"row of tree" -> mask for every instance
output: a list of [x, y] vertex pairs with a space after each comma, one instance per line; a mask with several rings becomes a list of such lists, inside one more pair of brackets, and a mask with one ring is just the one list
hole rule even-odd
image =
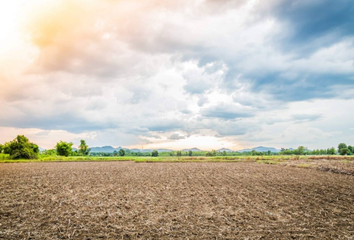
[[344, 143], [340, 143], [338, 146], [338, 151], [340, 155], [353, 155], [354, 153], [354, 146], [351, 146]]
[[[38, 145], [30, 142], [28, 138], [23, 135], [18, 135], [13, 141], [7, 142], [3, 145], [0, 144], [0, 153], [4, 152], [6, 154], [10, 155], [10, 159], [37, 159], [40, 151]], [[81, 140], [81, 142], [78, 150], [74, 151], [72, 150], [73, 143], [70, 143], [61, 141], [57, 143], [55, 149], [47, 150], [43, 154], [50, 155], [58, 155], [63, 156], [78, 155], [85, 156], [89, 155], [90, 149], [86, 144], [85, 140]]]
[[307, 148], [303, 146], [301, 146], [296, 149], [281, 149], [281, 154], [284, 155], [334, 155], [338, 154], [343, 155], [353, 155], [354, 153], [354, 146], [351, 146], [344, 143], [340, 143], [338, 146], [338, 152], [333, 146], [332, 148], [324, 149], [320, 149], [310, 150]]
[[[258, 152], [254, 150], [249, 152], [240, 153], [236, 152], [217, 151], [213, 150], [208, 152], [195, 152], [189, 151], [185, 152], [179, 151], [161, 153], [162, 156], [220, 156], [250, 155], [254, 156], [269, 155], [335, 155], [338, 153], [341, 155], [354, 155], [354, 146], [348, 145], [344, 143], [340, 143], [338, 146], [338, 151], [334, 148], [310, 150], [304, 146], [300, 146], [296, 149], [281, 149], [280, 153], [266, 152]], [[134, 156], [151, 156], [155, 157], [159, 156], [159, 152], [155, 150], [146, 153], [138, 152], [133, 152], [129, 150], [121, 149], [112, 153], [90, 153], [90, 149], [85, 140], [81, 140], [78, 149], [73, 151], [73, 143], [61, 141], [57, 143], [54, 149], [44, 151], [43, 154], [46, 155], [73, 156], [123, 156], [127, 155]], [[0, 143], [0, 153], [4, 152], [5, 154], [9, 154], [11, 159], [37, 159], [40, 152], [38, 145], [30, 142], [29, 139], [22, 135], [18, 135], [15, 139], [2, 145]]]

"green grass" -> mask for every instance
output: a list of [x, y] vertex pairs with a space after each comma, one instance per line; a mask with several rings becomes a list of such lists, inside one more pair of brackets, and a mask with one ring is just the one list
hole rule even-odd
[[[291, 160], [297, 161], [298, 160], [312, 161], [313, 156], [285, 156], [281, 155], [275, 156], [218, 156], [212, 157], [194, 156], [190, 157], [184, 156], [180, 157], [174, 156], [144, 157], [135, 156], [113, 157], [101, 157], [89, 156], [85, 157], [81, 156], [75, 157], [50, 156], [40, 155], [39, 159], [29, 160], [13, 160], [9, 159], [9, 155], [4, 154], [0, 154], [0, 163], [21, 163], [30, 162], [91, 162], [114, 161], [131, 161], [139, 163], [148, 162], [213, 162], [254, 162], [268, 164], [279, 164], [279, 163]], [[347, 156], [343, 157], [335, 156], [336, 160], [345, 161], [349, 161], [354, 159], [354, 156]], [[323, 159], [327, 159], [327, 157], [323, 155]], [[319, 158], [320, 159], [322, 157], [317, 156], [316, 159]]]

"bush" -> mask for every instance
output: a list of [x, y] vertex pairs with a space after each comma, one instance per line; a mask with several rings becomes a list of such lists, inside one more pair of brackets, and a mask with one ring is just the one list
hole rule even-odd
[[66, 156], [66, 157], [72, 154], [72, 147], [73, 143], [69, 143], [61, 141], [58, 144], [57, 142], [56, 148], [57, 154], [60, 156]]
[[124, 149], [120, 149], [119, 152], [119, 156], [124, 156], [125, 154], [125, 150]]
[[6, 154], [10, 154], [10, 158], [13, 159], [38, 159], [39, 147], [35, 144], [28, 141], [30, 140], [23, 135], [18, 135], [13, 141], [6, 143], [5, 144], [4, 151]]
[[341, 149], [340, 150], [340, 155], [346, 155], [350, 154], [350, 150], [347, 148], [343, 148]]
[[159, 154], [157, 150], [153, 150], [152, 153], [153, 158], [154, 157], [158, 157], [158, 153]]

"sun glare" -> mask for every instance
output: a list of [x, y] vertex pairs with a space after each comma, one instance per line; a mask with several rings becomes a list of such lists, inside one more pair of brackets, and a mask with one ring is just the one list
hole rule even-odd
[[17, 3], [12, 1], [4, 1], [0, 2], [0, 54], [2, 54], [11, 48], [11, 46], [16, 39], [18, 32], [18, 25], [19, 11]]
[[46, 4], [55, 2], [57, 1], [39, 0], [12, 0], [10, 1], [0, 1], [0, 55], [8, 54], [11, 50], [21, 39], [24, 33], [22, 31], [24, 26], [36, 12], [40, 10]]

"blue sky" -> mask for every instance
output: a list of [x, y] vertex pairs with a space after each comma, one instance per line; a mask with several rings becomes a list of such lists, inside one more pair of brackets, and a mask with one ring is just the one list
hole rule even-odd
[[0, 111], [0, 142], [10, 141], [18, 134], [25, 134], [33, 141], [46, 148], [52, 148], [58, 140], [71, 141], [78, 145], [80, 139], [84, 139], [92, 146], [106, 145], [132, 147], [180, 149], [190, 147], [206, 149], [230, 148], [235, 150], [253, 146], [292, 147], [304, 145], [310, 148], [325, 148], [335, 146], [342, 141], [354, 145], [354, 115], [352, 111], [354, 104], [354, 2], [349, 0], [276, 0], [264, 1], [256, 0], [220, 1], [212, 0], [152, 1], [124, 0], [119, 1], [105, 0], [100, 1], [78, 0], [55, 1], [37, 0], [26, 1], [17, 0], [0, 5], [0, 40]]

